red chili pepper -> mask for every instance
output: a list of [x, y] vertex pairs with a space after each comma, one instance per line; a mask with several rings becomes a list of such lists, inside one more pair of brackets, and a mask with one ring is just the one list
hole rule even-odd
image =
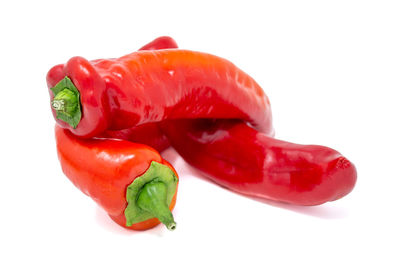
[[79, 139], [66, 130], [57, 126], [55, 130], [58, 156], [64, 173], [80, 190], [98, 203], [109, 215], [113, 220], [122, 226], [137, 230], [144, 230], [156, 226], [160, 221], [166, 225], [168, 229], [173, 230], [176, 224], [170, 211], [175, 207], [178, 177], [173, 167], [160, 156], [158, 152], [148, 146], [121, 140], [101, 139]]
[[[315, 205], [341, 198], [347, 194], [354, 188], [356, 181], [356, 169], [350, 162], [336, 151], [326, 147], [311, 145], [300, 145], [277, 140], [260, 133], [239, 121], [215, 120], [175, 120], [162, 123], [164, 129], [176, 149], [187, 162], [196, 167], [217, 183], [235, 191], [248, 195], [301, 205]], [[122, 139], [139, 141], [143, 139], [146, 143], [153, 144], [160, 152], [168, 146], [168, 141], [158, 142], [158, 140], [165, 140], [165, 136], [160, 132], [157, 124], [148, 124], [139, 131], [134, 128], [113, 132], [109, 135]], [[172, 45], [177, 45], [172, 39]]]
[[244, 122], [232, 120], [198, 120], [186, 120], [168, 121], [161, 124], [162, 129], [167, 136], [172, 145], [186, 161], [217, 183], [234, 191], [248, 195], [258, 197], [300, 205], [316, 205], [341, 198], [352, 190], [356, 182], [356, 170], [353, 164], [338, 152], [327, 147], [312, 145], [300, 145], [278, 140], [261, 133], [250, 127]]
[[157, 122], [168, 119], [187, 118], [237, 118], [250, 122], [258, 129], [267, 133], [272, 131], [269, 101], [257, 83], [250, 77], [227, 60], [209, 54], [177, 49], [166, 49], [154, 51], [139, 51], [117, 59], [101, 60], [90, 62], [81, 57], [73, 57], [64, 65], [57, 65], [50, 70], [47, 76], [54, 116], [58, 124], [80, 137], [94, 137], [107, 130], [115, 130], [124, 129], [151, 122]]

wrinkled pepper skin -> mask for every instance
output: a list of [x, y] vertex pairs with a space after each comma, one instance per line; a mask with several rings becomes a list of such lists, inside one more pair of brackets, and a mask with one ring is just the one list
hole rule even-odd
[[50, 89], [66, 76], [70, 78], [80, 93], [82, 112], [82, 117], [76, 129], [56, 118], [54, 109], [53, 113], [58, 124], [62, 127], [68, 129], [77, 136], [87, 138], [96, 136], [107, 130], [120, 130], [147, 123], [162, 121], [168, 119], [191, 118], [237, 118], [251, 123], [254, 127], [263, 132], [272, 133], [272, 121], [269, 101], [261, 88], [253, 79], [230, 62], [219, 57], [204, 53], [177, 49], [165, 49], [150, 51], [140, 51], [115, 59], [97, 60], [90, 62], [81, 57], [73, 57], [64, 65], [57, 65], [48, 72], [47, 79], [51, 102], [54, 97], [53, 93]]
[[[162, 131], [158, 127], [157, 123], [148, 123], [142, 125], [120, 130], [108, 130], [103, 133], [102, 136], [108, 138], [113, 138], [132, 141], [150, 146], [160, 152], [171, 146], [167, 138]], [[164, 36], [157, 38], [152, 41], [139, 49], [140, 50], [152, 50], [169, 49], [173, 49], [178, 48], [177, 44], [175, 40], [168, 36]]]
[[[64, 173], [77, 188], [90, 197], [102, 207], [115, 222], [124, 227], [136, 230], [145, 230], [154, 227], [160, 223], [157, 218], [153, 218], [134, 224], [130, 227], [126, 226], [126, 220], [124, 215], [124, 211], [127, 206], [126, 194], [127, 186], [133, 182], [137, 177], [145, 173], [152, 161], [160, 163], [167, 166], [177, 175], [172, 166], [160, 156], [158, 152], [148, 146], [121, 140], [101, 139], [80, 139], [72, 135], [69, 131], [56, 126], [55, 132], [58, 156]], [[176, 201], [176, 192], [169, 206], [170, 211], [174, 208]]]
[[338, 152], [327, 147], [312, 145], [299, 145], [275, 139], [257, 131], [241, 121], [225, 120], [199, 119], [195, 120], [181, 120], [164, 122], [160, 124], [172, 145], [189, 164], [195, 167], [216, 183], [229, 189], [246, 195], [298, 205], [317, 205], [330, 201], [336, 200], [351, 192], [355, 185], [357, 176], [355, 166]]

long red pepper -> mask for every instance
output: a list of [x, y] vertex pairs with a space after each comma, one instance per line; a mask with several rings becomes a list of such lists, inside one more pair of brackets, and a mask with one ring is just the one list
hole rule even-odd
[[272, 131], [270, 106], [267, 98], [258, 84], [249, 76], [228, 61], [219, 57], [203, 53], [177, 49], [167, 49], [163, 50], [135, 52], [117, 59], [110, 59], [98, 60], [90, 62], [81, 57], [73, 57], [64, 65], [57, 65], [48, 72], [47, 79], [54, 116], [58, 124], [80, 137], [94, 137], [107, 130], [113, 130], [124, 129], [151, 122], [157, 122], [168, 119], [187, 118], [237, 118], [250, 122], [258, 129], [267, 133]]
[[170, 211], [175, 207], [178, 177], [173, 167], [160, 156], [158, 152], [148, 146], [121, 140], [103, 139], [80, 139], [56, 125], [56, 139], [58, 156], [64, 173], [80, 190], [98, 203], [109, 215], [115, 222], [127, 228], [138, 230], [144, 230], [156, 226], [161, 221], [171, 230], [175, 229], [176, 224]]
[[[235, 191], [248, 195], [301, 205], [315, 205], [338, 199], [349, 193], [354, 187], [356, 180], [356, 171], [354, 165], [336, 151], [326, 147], [311, 145], [299, 145], [274, 139], [251, 128], [243, 122], [223, 120], [177, 120], [162, 122], [163, 128], [175, 148], [187, 162], [196, 167], [217, 183]], [[161, 151], [168, 146], [168, 142], [155, 124], [148, 124], [141, 127], [109, 132], [109, 135], [118, 138], [138, 141], [142, 140], [153, 145]], [[164, 36], [159, 48], [177, 48], [174, 40]], [[157, 49], [157, 39], [151, 43], [152, 49]]]
[[187, 162], [201, 171], [215, 182], [234, 191], [248, 195], [299, 205], [318, 205], [328, 201], [336, 200], [348, 194], [354, 187], [357, 176], [355, 166], [338, 152], [327, 147], [312, 145], [299, 145], [275, 139], [259, 132], [241, 121], [225, 120], [198, 119], [196, 120], [189, 120], [167, 121], [161, 124], [162, 128], [172, 145]]

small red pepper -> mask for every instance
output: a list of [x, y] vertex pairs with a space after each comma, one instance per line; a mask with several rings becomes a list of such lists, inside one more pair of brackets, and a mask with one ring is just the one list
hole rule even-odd
[[259, 132], [241, 121], [225, 120], [198, 119], [196, 120], [187, 120], [167, 121], [160, 124], [172, 145], [187, 162], [201, 171], [215, 182], [229, 189], [246, 195], [274, 200], [299, 205], [318, 205], [328, 201], [336, 200], [346, 195], [354, 188], [357, 176], [355, 166], [338, 152], [327, 147], [312, 145], [299, 145], [275, 139]]
[[172, 166], [160, 156], [158, 152], [148, 146], [121, 140], [103, 139], [80, 139], [72, 135], [69, 131], [57, 126], [55, 131], [58, 155], [63, 171], [76, 187], [89, 196], [101, 206], [115, 222], [127, 228], [138, 230], [143, 230], [151, 228], [162, 222], [171, 230], [175, 229], [176, 224], [170, 211], [175, 207], [178, 177]]
[[268, 133], [272, 131], [270, 106], [268, 99], [259, 85], [249, 76], [228, 61], [219, 57], [203, 53], [177, 49], [166, 49], [154, 51], [140, 51], [115, 59], [109, 59], [97, 60], [90, 62], [81, 57], [73, 57], [64, 65], [57, 65], [48, 72], [47, 79], [54, 116], [58, 124], [80, 137], [93, 137], [102, 133], [106, 130], [115, 130], [124, 129], [152, 122], [157, 122], [168, 119], [189, 118], [235, 118], [250, 122], [253, 126], [262, 131]]

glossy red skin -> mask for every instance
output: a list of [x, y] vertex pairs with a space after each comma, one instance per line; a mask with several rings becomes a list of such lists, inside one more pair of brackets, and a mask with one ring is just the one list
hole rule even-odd
[[172, 145], [187, 162], [198, 169], [216, 183], [236, 192], [251, 196], [299, 205], [317, 205], [330, 201], [336, 200], [351, 192], [355, 185], [357, 176], [355, 166], [338, 152], [327, 147], [312, 145], [299, 145], [275, 139], [259, 132], [243, 122], [232, 120], [198, 120], [188, 120], [168, 121], [160, 124]]
[[[160, 223], [157, 218], [153, 218], [127, 227], [124, 212], [127, 205], [126, 196], [126, 189], [136, 178], [144, 173], [149, 167], [152, 161], [158, 162], [167, 166], [176, 173], [172, 166], [162, 158], [157, 151], [145, 145], [133, 143], [128, 141], [107, 139], [82, 139], [78, 138], [66, 130], [56, 125], [55, 132], [58, 156], [64, 173], [74, 185], [100, 205], [109, 215], [112, 219], [122, 226], [130, 229], [143, 230], [151, 228]], [[172, 210], [175, 204], [176, 198], [176, 193], [172, 202], [169, 208]]]
[[167, 49], [171, 49], [178, 48], [178, 46], [175, 40], [168, 36], [162, 36], [155, 39], [149, 43], [139, 49], [140, 50], [154, 50]]
[[[80, 57], [71, 58], [63, 67], [59, 65], [51, 69], [47, 76], [48, 88], [52, 87], [65, 76], [69, 76], [80, 92], [83, 116], [76, 129], [57, 119], [57, 123], [62, 127], [68, 129], [77, 136], [89, 138], [96, 136], [107, 130], [115, 130], [124, 129], [147, 123], [180, 118], [235, 118], [250, 122], [259, 130], [267, 133], [272, 131], [272, 121], [269, 101], [258, 84], [249, 76], [227, 60], [205, 53], [176, 49], [166, 49], [153, 51], [140, 51], [115, 59], [107, 59], [90, 62]], [[50, 90], [51, 101], [54, 96]]]
[[[167, 138], [162, 131], [158, 127], [157, 123], [148, 123], [141, 125], [121, 130], [107, 130], [102, 136], [104, 137], [121, 139], [148, 145], [160, 152], [171, 146]], [[153, 40], [153, 41], [140, 48], [139, 50], [150, 50], [171, 49], [178, 48], [177, 44], [173, 38], [167, 36], [163, 36]]]
[[64, 121], [56, 119], [56, 114], [53, 108], [52, 111], [54, 117], [59, 125], [63, 128], [70, 129], [75, 135], [83, 137], [89, 137], [94, 132], [100, 133], [104, 131], [108, 124], [107, 123], [108, 113], [106, 108], [98, 108], [107, 106], [106, 85], [104, 81], [99, 75], [91, 63], [81, 57], [73, 57], [64, 65], [62, 64], [54, 66], [48, 73], [46, 78], [51, 101], [53, 100], [54, 95], [50, 88], [54, 87], [58, 82], [66, 76], [69, 77], [77, 88], [85, 88], [85, 90], [80, 90], [80, 94], [82, 117], [78, 127], [74, 129]]

